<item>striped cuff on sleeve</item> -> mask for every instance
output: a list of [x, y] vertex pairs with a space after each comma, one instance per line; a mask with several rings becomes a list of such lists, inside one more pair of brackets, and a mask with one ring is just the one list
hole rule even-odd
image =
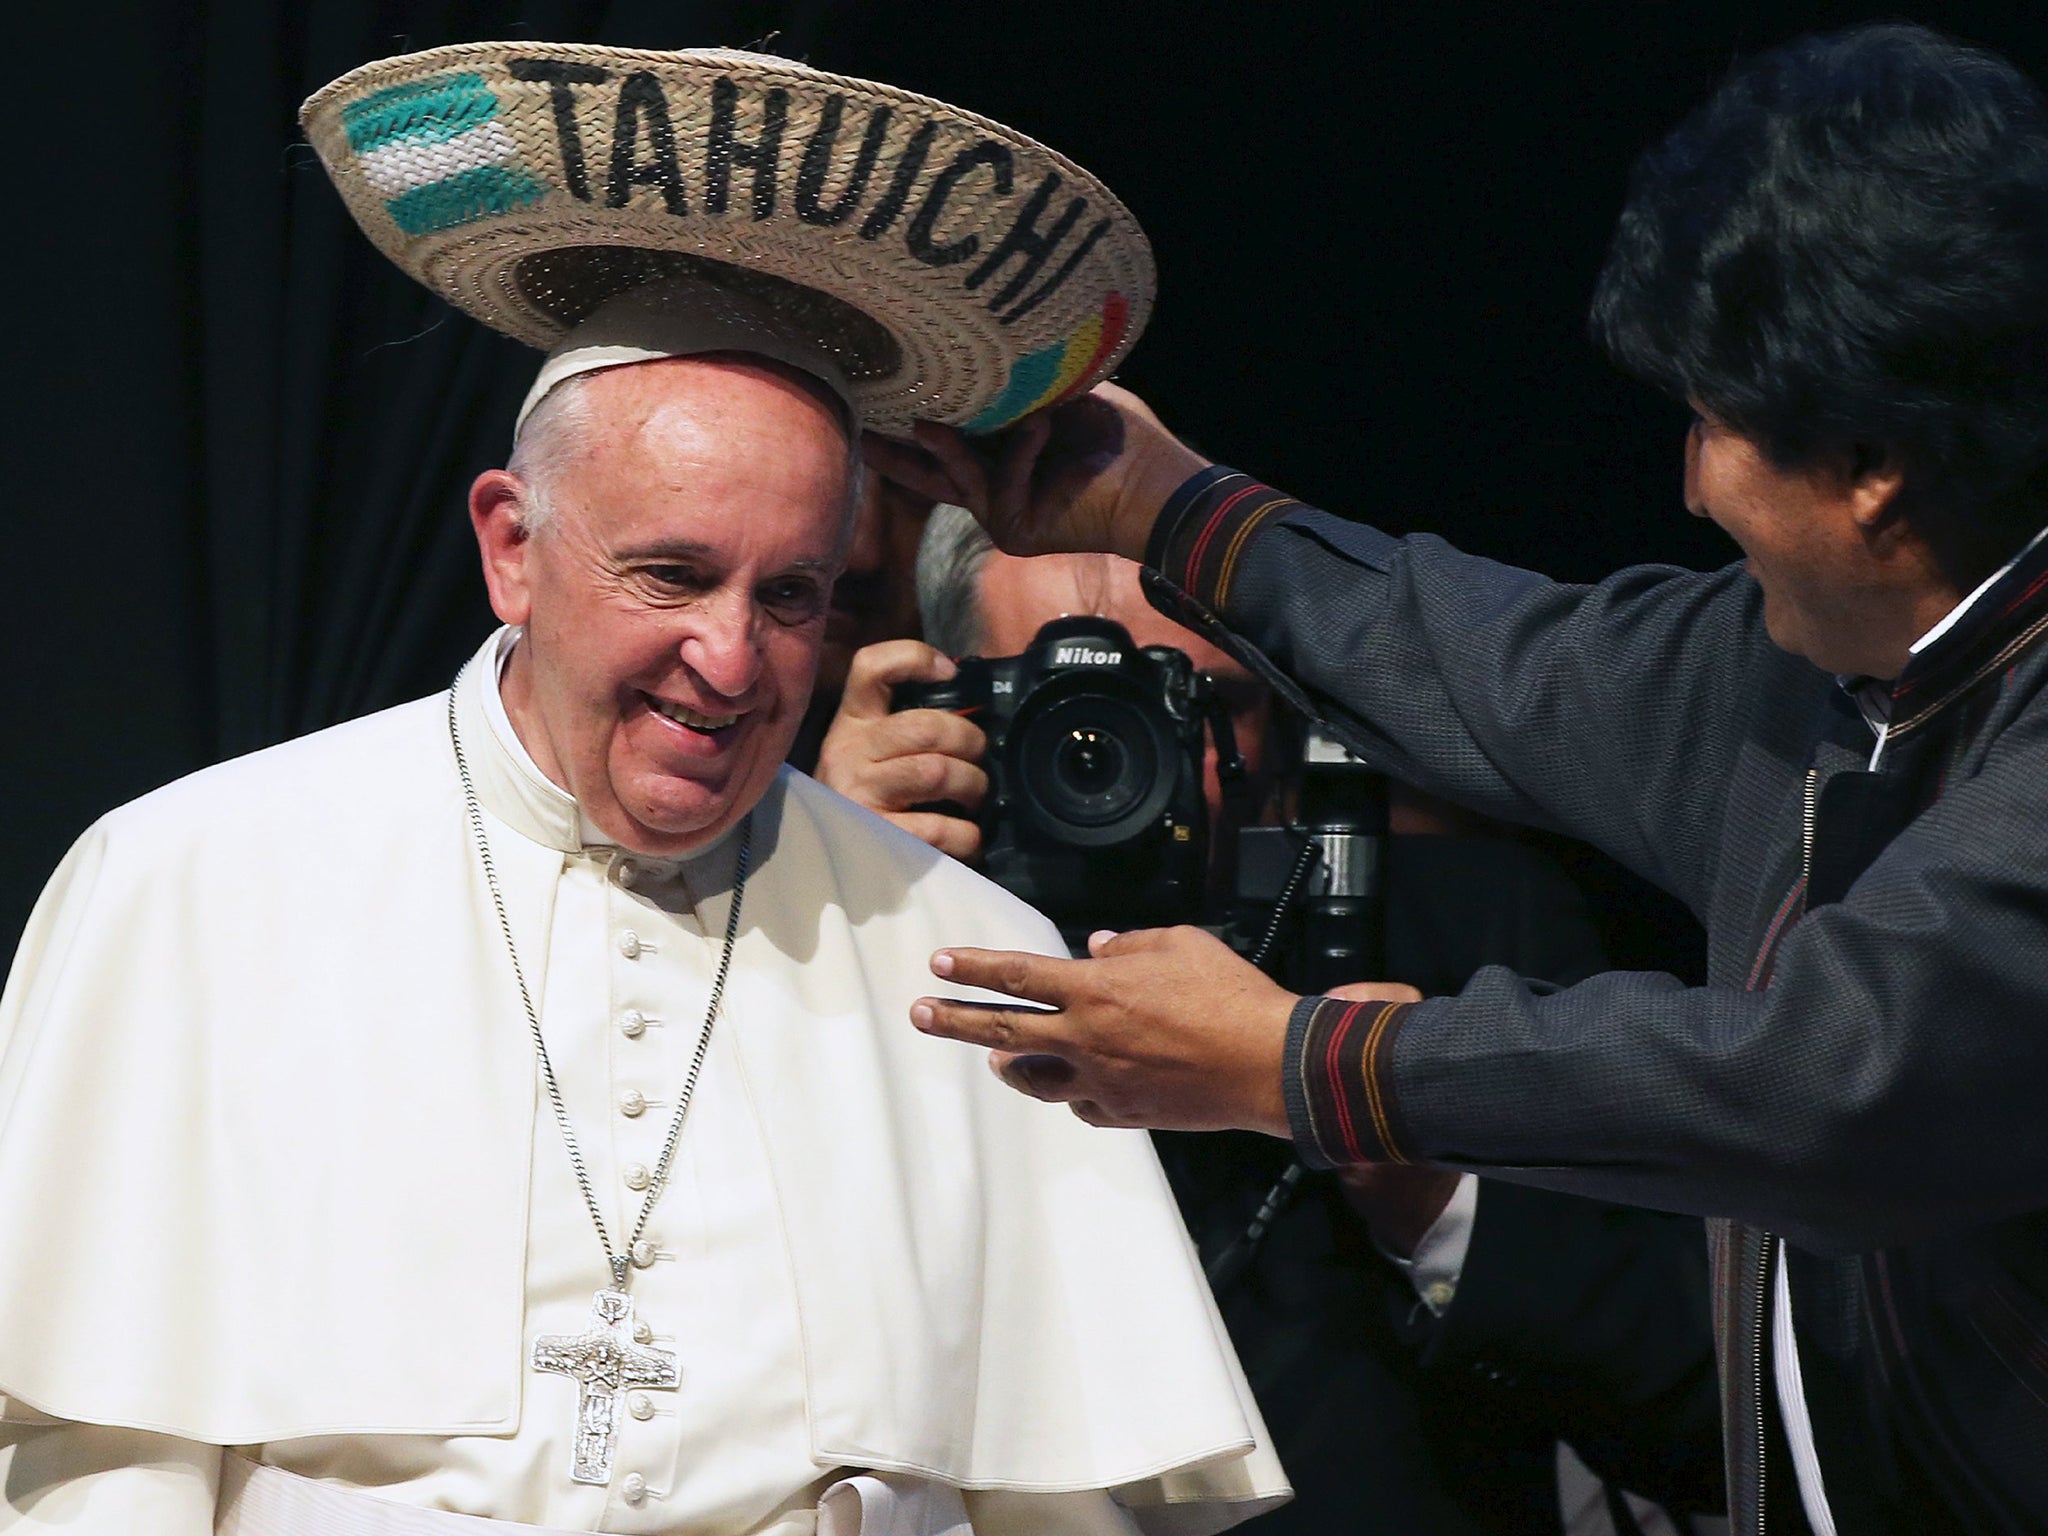
[[1171, 497], [1153, 527], [1144, 562], [1203, 608], [1219, 613], [1225, 610], [1241, 554], [1258, 527], [1303, 504], [1240, 472], [1216, 465], [1190, 478]]
[[1413, 1004], [1306, 997], [1297, 1004], [1290, 1018], [1283, 1069], [1287, 1111], [1298, 1152], [1308, 1166], [1328, 1168], [1363, 1162], [1408, 1162], [1393, 1128], [1393, 1107], [1385, 1084], [1393, 1043]]

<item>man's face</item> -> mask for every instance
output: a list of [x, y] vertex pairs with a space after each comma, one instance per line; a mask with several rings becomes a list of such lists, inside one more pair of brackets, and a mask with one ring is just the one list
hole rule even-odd
[[[979, 593], [985, 651], [992, 656], [1014, 655], [1026, 648], [1044, 623], [1069, 614], [1108, 617], [1124, 626], [1138, 645], [1172, 646], [1188, 654], [1195, 668], [1210, 675], [1232, 719], [1233, 731], [1252, 785], [1264, 785], [1265, 751], [1271, 720], [1270, 692], [1238, 661], [1160, 613], [1144, 597], [1137, 564], [1111, 555], [1068, 554], [1023, 558], [991, 552], [981, 574]], [[1214, 743], [1205, 748], [1204, 788], [1213, 828], [1225, 826]]]
[[1850, 481], [1827, 465], [1789, 471], [1774, 465], [1754, 441], [1700, 413], [1686, 437], [1685, 492], [1688, 511], [1716, 522], [1744, 551], [1746, 568], [1763, 591], [1765, 627], [1775, 645], [1833, 672], [1890, 676], [1903, 662], [1902, 648], [1918, 631], [1898, 637], [1883, 572], [1872, 560], [1866, 540], [1852, 512]]
[[737, 822], [761, 798], [787, 751], [811, 690], [832, 580], [840, 565], [848, 466], [844, 430], [831, 407], [777, 368], [740, 360], [672, 359], [608, 370], [584, 381], [590, 423], [550, 491], [555, 520], [530, 538], [494, 535], [477, 503], [489, 476], [471, 493], [496, 611], [527, 630], [509, 665], [503, 690], [514, 726], [543, 773], [574, 795], [586, 820], [622, 846], [653, 856], [675, 856], [703, 846]]

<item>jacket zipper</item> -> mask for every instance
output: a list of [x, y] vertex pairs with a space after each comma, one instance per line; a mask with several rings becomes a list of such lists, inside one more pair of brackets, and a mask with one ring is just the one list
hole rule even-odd
[[[1755, 1278], [1755, 1309], [1754, 1350], [1755, 1372], [1756, 1532], [1761, 1536], [1766, 1526], [1765, 1490], [1767, 1427], [1766, 1415], [1765, 1346], [1769, 1314], [1770, 1269], [1776, 1239], [1768, 1232], [1761, 1234], [1760, 1252]], [[1802, 915], [1811, 876], [1816, 821], [1819, 767], [1808, 767], [1803, 790], [1800, 878]]]
[[1802, 916], [1809, 903], [1805, 890], [1811, 875], [1817, 811], [1818, 780], [1820, 773], [1819, 767], [1809, 767], [1806, 774], [1803, 796], [1801, 863], [1801, 876], [1802, 892], [1800, 903]]
[[1754, 1337], [1755, 1383], [1755, 1447], [1756, 1455], [1755, 1528], [1756, 1536], [1762, 1536], [1766, 1529], [1765, 1466], [1767, 1435], [1764, 1361], [1767, 1323], [1769, 1316], [1769, 1274], [1775, 1239], [1769, 1233], [1763, 1233], [1755, 1278], [1755, 1320]]

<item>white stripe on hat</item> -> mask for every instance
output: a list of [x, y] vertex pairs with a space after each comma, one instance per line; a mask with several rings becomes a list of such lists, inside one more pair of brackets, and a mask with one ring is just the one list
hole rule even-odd
[[400, 139], [359, 155], [356, 162], [364, 177], [380, 196], [389, 199], [473, 169], [517, 161], [517, 147], [501, 125], [494, 121], [485, 121], [476, 127], [442, 140]]

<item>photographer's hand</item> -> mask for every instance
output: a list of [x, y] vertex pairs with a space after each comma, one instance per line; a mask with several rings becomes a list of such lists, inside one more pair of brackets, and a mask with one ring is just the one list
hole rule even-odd
[[1288, 1017], [1297, 999], [1200, 928], [1183, 927], [1092, 936], [1088, 960], [1064, 960], [1023, 953], [962, 949], [940, 950], [932, 960], [935, 975], [1053, 1007], [1051, 1012], [923, 997], [912, 1007], [912, 1020], [925, 1033], [992, 1047], [991, 1067], [1011, 1086], [1039, 1099], [1066, 1103], [1089, 1124], [1193, 1130], [1244, 1128], [1286, 1139], [1290, 1133], [1280, 1080]]
[[868, 464], [882, 476], [930, 499], [964, 505], [984, 524], [999, 547], [1016, 555], [1098, 550], [1141, 559], [1154, 522], [1173, 491], [1211, 462], [1176, 439], [1137, 395], [1104, 383], [1087, 394], [1030, 417], [989, 438], [971, 438], [950, 427], [918, 422], [915, 447], [870, 435], [863, 444]]
[[982, 833], [974, 821], [912, 807], [947, 800], [971, 812], [980, 806], [989, 782], [979, 763], [987, 744], [982, 730], [969, 721], [942, 709], [917, 709], [890, 713], [891, 689], [901, 682], [950, 680], [957, 668], [943, 653], [917, 640], [896, 640], [863, 647], [852, 659], [841, 704], [821, 745], [815, 776], [820, 782], [881, 815], [946, 854], [969, 863], [979, 859]]

